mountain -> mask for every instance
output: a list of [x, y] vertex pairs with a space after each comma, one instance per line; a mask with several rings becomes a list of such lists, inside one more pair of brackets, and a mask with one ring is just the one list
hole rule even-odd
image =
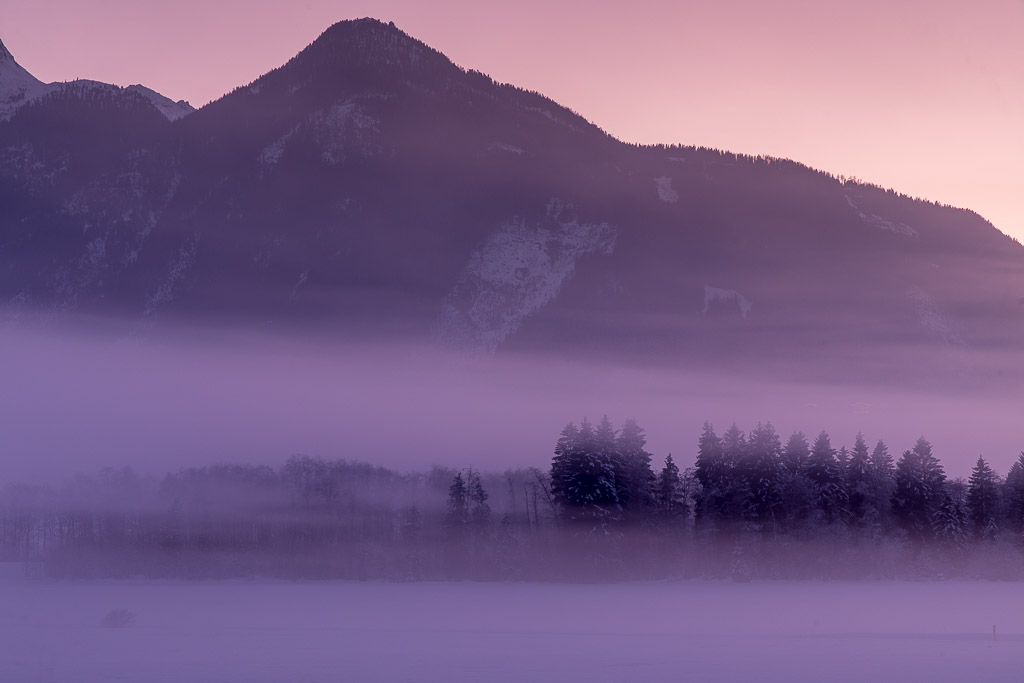
[[68, 85], [24, 100], [0, 129], [0, 293], [8, 318], [55, 318], [69, 313], [111, 315], [157, 326], [179, 321], [418, 340], [481, 352], [538, 352], [575, 357], [590, 356], [663, 367], [713, 367], [833, 380], [931, 381], [936, 378], [1014, 381], [1024, 335], [1024, 248], [977, 215], [822, 173], [789, 160], [753, 157], [696, 147], [637, 146], [621, 142], [552, 100], [463, 68], [389, 24], [366, 19], [337, 23], [286, 64], [185, 117], [148, 89]]
[[185, 100], [174, 101], [153, 90], [141, 85], [137, 84], [128, 86], [125, 89], [139, 94], [145, 98], [164, 116], [171, 121], [177, 120], [191, 113], [196, 110]]
[[0, 120], [7, 120], [16, 109], [27, 101], [46, 94], [51, 88], [37, 79], [22, 67], [17, 62], [0, 40]]
[[[70, 82], [44, 84], [22, 67], [0, 41], [0, 121], [9, 120], [21, 106], [55, 92], [69, 90], [81, 92], [91, 88], [104, 88], [120, 90], [117, 86], [82, 79]], [[154, 107], [169, 120], [176, 120], [194, 111], [190, 104], [183, 100], [176, 102], [142, 85], [133, 85], [123, 89], [141, 95]]]

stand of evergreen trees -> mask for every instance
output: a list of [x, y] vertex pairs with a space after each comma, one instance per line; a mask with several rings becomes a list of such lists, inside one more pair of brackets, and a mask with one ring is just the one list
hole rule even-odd
[[937, 542], [960, 548], [970, 541], [994, 541], [999, 535], [1024, 533], [1024, 452], [1013, 465], [1005, 479], [1000, 478], [980, 456], [968, 481], [948, 479], [928, 440], [921, 438], [895, 461], [883, 440], [870, 448], [862, 434], [857, 435], [852, 449], [834, 448], [829, 435], [822, 430], [811, 443], [802, 431], [791, 434], [784, 445], [771, 424], [758, 424], [748, 436], [734, 424], [720, 436], [706, 422], [698, 442], [695, 466], [681, 473], [669, 454], [659, 474], [651, 469], [651, 455], [644, 450], [643, 430], [630, 420], [617, 435], [606, 417], [596, 429], [585, 419], [580, 428], [570, 423], [560, 435], [551, 467], [552, 490], [564, 521], [608, 530], [617, 524], [683, 522], [690, 519], [697, 532], [706, 535], [756, 534], [773, 539], [796, 534], [816, 534], [829, 529], [858, 530], [868, 534], [897, 536], [914, 547]]
[[0, 561], [23, 561], [37, 574], [56, 577], [224, 577], [247, 576], [402, 580], [491, 579], [578, 581], [702, 577], [763, 578], [1024, 577], [1024, 452], [1001, 479], [980, 456], [967, 480], [949, 478], [924, 437], [895, 459], [881, 440], [871, 447], [859, 433], [851, 449], [835, 447], [825, 431], [810, 440], [799, 431], [783, 441], [771, 424], [759, 424], [747, 435], [734, 424], [720, 435], [707, 423], [699, 436], [693, 466], [681, 471], [670, 454], [660, 467], [653, 467], [643, 428], [629, 419], [617, 430], [607, 417], [597, 423], [568, 424], [558, 437], [549, 470], [522, 468], [493, 473], [435, 467], [428, 472], [404, 474], [361, 463], [295, 456], [277, 470], [265, 466], [223, 465], [182, 470], [159, 479], [139, 476], [130, 470], [105, 470], [96, 477], [79, 477], [61, 489], [10, 485], [0, 492]]

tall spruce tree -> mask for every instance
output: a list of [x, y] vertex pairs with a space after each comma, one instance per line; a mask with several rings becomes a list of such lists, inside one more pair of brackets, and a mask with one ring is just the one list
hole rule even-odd
[[940, 507], [944, 502], [944, 491], [945, 475], [941, 465], [932, 453], [931, 444], [921, 436], [911, 451], [905, 451], [896, 465], [895, 486], [892, 502], [893, 511], [913, 543], [920, 544], [932, 537], [934, 526]]
[[883, 522], [891, 516], [893, 495], [895, 491], [895, 467], [893, 459], [886, 445], [883, 440], [879, 440], [872, 451], [870, 458], [870, 463], [872, 479], [872, 498], [871, 502], [875, 509], [878, 518]]
[[1008, 526], [1018, 533], [1024, 532], [1024, 453], [1023, 451], [1010, 468], [1007, 474], [1004, 486], [1005, 490], [1005, 512]]
[[976, 538], [994, 540], [998, 527], [997, 518], [999, 502], [998, 490], [999, 484], [996, 474], [980, 455], [968, 481], [967, 503], [972, 533]]
[[836, 453], [836, 459], [841, 473], [844, 478], [845, 483], [846, 472], [849, 464], [850, 452], [844, 444]]
[[470, 467], [467, 471], [466, 484], [466, 495], [469, 507], [469, 518], [472, 525], [479, 533], [486, 530], [490, 522], [491, 510], [487, 502], [489, 496], [483, 486], [481, 475]]
[[449, 488], [447, 503], [447, 511], [446, 522], [449, 527], [455, 530], [462, 530], [466, 528], [470, 520], [469, 505], [469, 494], [461, 472], [456, 474]]
[[945, 494], [937, 510], [933, 524], [933, 530], [937, 539], [958, 555], [966, 551], [968, 544], [968, 530], [969, 520], [962, 501], [960, 497]]
[[722, 502], [720, 516], [722, 520], [732, 523], [738, 522], [744, 517], [745, 505], [748, 496], [747, 481], [745, 474], [748, 468], [746, 462], [748, 453], [746, 437], [744, 433], [734, 422], [723, 434], [721, 440], [721, 455], [726, 471], [720, 491]]
[[835, 457], [835, 451], [831, 446], [830, 436], [823, 430], [816, 438], [805, 466], [804, 470], [813, 487], [813, 495], [816, 507], [821, 513], [827, 524], [845, 521], [847, 494], [839, 464]]
[[683, 485], [678, 468], [675, 464], [670, 453], [666, 458], [665, 463], [657, 480], [655, 495], [658, 512], [664, 519], [673, 519], [686, 516], [688, 512], [685, 506]]
[[743, 432], [734, 422], [721, 437], [721, 450], [723, 459], [729, 469], [735, 468], [740, 465], [747, 453], [747, 441]]
[[625, 463], [618, 450], [616, 441], [617, 437], [616, 430], [606, 413], [599, 422], [594, 432], [594, 455], [603, 461], [609, 462], [614, 470], [614, 485], [618, 502], [624, 507], [629, 506]]
[[621, 462], [622, 470], [620, 496], [628, 507], [633, 518], [642, 518], [649, 514], [655, 507], [654, 491], [655, 475], [651, 467], [651, 454], [645, 450], [646, 442], [645, 430], [634, 419], [627, 419], [618, 434], [615, 446]]
[[722, 440], [715, 432], [710, 422], [705, 422], [699, 441], [695, 469], [695, 475], [701, 486], [701, 492], [698, 500], [696, 513], [698, 522], [713, 528], [719, 520], [725, 519], [727, 513], [731, 473], [732, 467], [726, 462], [722, 447]]
[[570, 490], [573, 484], [576, 465], [575, 461], [579, 449], [580, 439], [579, 430], [574, 423], [570, 422], [563, 429], [560, 434], [555, 447], [550, 471], [551, 493], [554, 502], [563, 510], [569, 507], [569, 501], [573, 494]]
[[782, 465], [780, 474], [781, 498], [781, 515], [788, 530], [793, 530], [803, 523], [811, 509], [816, 506], [814, 487], [806, 474], [805, 467], [810, 454], [810, 446], [803, 432], [798, 431], [793, 433], [788, 439], [781, 456]]
[[806, 437], [802, 431], [796, 431], [788, 439], [783, 451], [781, 460], [783, 465], [792, 475], [801, 472], [806, 461], [810, 453], [810, 448]]
[[879, 440], [876, 444], [872, 452], [870, 459], [871, 467], [876, 474], [884, 478], [893, 478], [895, 475], [895, 466], [893, 458], [883, 440]]
[[867, 518], [873, 516], [876, 510], [872, 504], [872, 499], [874, 494], [869, 450], [862, 433], [858, 433], [846, 467], [846, 486], [849, 496], [849, 509], [852, 520], [858, 524], [864, 523]]
[[745, 464], [739, 469], [744, 481], [743, 487], [747, 497], [744, 506], [745, 516], [750, 520], [760, 523], [763, 530], [776, 530], [776, 511], [781, 503], [780, 460], [782, 448], [780, 439], [771, 423], [763, 424], [759, 423], [749, 436], [745, 455], [740, 461]]

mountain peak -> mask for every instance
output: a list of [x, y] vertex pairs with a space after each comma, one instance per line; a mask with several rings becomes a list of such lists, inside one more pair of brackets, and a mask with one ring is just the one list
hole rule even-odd
[[372, 34], [400, 36], [414, 42], [420, 42], [396, 27], [393, 22], [384, 22], [380, 19], [368, 16], [355, 19], [343, 19], [333, 24], [322, 34], [321, 38], [333, 38], [346, 35]]
[[0, 121], [10, 118], [14, 111], [24, 103], [49, 91], [50, 87], [42, 83], [20, 65], [0, 40]]
[[451, 64], [447, 57], [401, 30], [392, 22], [385, 23], [373, 17], [340, 21], [330, 26], [299, 55], [336, 62], [341, 61], [350, 64], [414, 65], [434, 61]]

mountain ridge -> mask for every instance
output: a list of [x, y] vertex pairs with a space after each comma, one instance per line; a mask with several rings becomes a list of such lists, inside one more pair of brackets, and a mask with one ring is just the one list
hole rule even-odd
[[156, 109], [169, 120], [174, 121], [196, 110], [185, 100], [175, 102], [151, 89], [141, 85], [119, 86], [86, 79], [48, 83], [43, 83], [18, 63], [0, 39], [0, 121], [8, 120], [24, 105], [58, 91], [76, 88], [80, 91], [84, 88], [99, 86], [138, 93], [144, 97]]
[[[984, 353], [1018, 354], [1024, 325], [1024, 248], [976, 214], [834, 176], [790, 160], [747, 156], [698, 147], [626, 144], [544, 96], [466, 69], [388, 23], [360, 20], [334, 24], [288, 62], [182, 118], [144, 114], [138, 90], [109, 91], [110, 102], [40, 97], [0, 128], [0, 199], [8, 199], [0, 228], [0, 298], [10, 313], [106, 312], [154, 324], [159, 320], [213, 319], [286, 329], [322, 328], [336, 334], [392, 334], [478, 352], [517, 351], [608, 356], [672, 365], [737, 364], [833, 374], [847, 361], [882, 378], [894, 370], [927, 377], [953, 362], [955, 375], [1000, 375]], [[89, 134], [55, 133], [57, 122], [73, 121]], [[907, 349], [927, 349], [917, 361], [906, 362]], [[115, 100], [122, 119], [108, 118]]]

